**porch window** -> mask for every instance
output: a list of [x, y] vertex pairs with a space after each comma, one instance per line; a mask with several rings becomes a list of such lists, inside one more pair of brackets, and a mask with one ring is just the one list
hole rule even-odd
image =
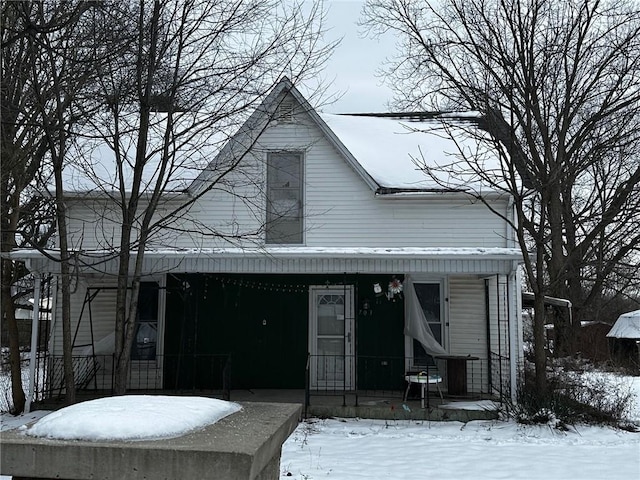
[[159, 286], [157, 282], [141, 282], [138, 298], [138, 309], [136, 317], [136, 323], [131, 355], [131, 360], [154, 360], [156, 356], [158, 317]]
[[301, 244], [303, 240], [303, 217], [302, 208], [303, 200], [302, 179], [303, 165], [303, 155], [299, 152], [270, 152], [267, 159], [267, 177], [266, 234], [265, 240], [267, 244]]
[[[432, 334], [434, 339], [440, 346], [444, 347], [443, 338], [441, 291], [441, 285], [438, 283], [419, 283], [417, 282], [413, 284], [418, 301], [428, 327]], [[414, 365], [434, 365], [434, 360], [425, 350], [422, 344], [417, 340], [413, 338], [413, 357]]]

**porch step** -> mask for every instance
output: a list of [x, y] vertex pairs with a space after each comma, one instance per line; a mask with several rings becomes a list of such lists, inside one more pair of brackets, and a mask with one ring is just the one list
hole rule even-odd
[[309, 405], [306, 409], [306, 416], [322, 418], [336, 417], [343, 418], [360, 418], [394, 420], [417, 420], [440, 421], [453, 421], [466, 422], [474, 420], [493, 420], [498, 419], [498, 411], [494, 410], [457, 408], [450, 405], [445, 408], [436, 406], [421, 408], [418, 402], [395, 403], [370, 405], [365, 404], [353, 405]]

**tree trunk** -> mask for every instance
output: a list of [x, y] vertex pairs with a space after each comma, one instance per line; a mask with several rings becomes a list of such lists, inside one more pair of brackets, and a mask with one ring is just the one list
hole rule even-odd
[[23, 412], [26, 400], [24, 391], [22, 387], [21, 362], [18, 327], [15, 315], [15, 307], [11, 295], [10, 277], [9, 273], [12, 267], [12, 262], [7, 259], [2, 259], [2, 277], [1, 295], [3, 316], [6, 323], [8, 332], [12, 393], [12, 397], [13, 405], [11, 409], [11, 414], [19, 414]]
[[534, 305], [534, 322], [533, 326], [534, 340], [535, 385], [539, 394], [544, 395], [547, 391], [546, 364], [546, 351], [545, 346], [546, 342], [545, 323], [545, 312], [544, 297], [541, 295], [536, 295]]
[[[136, 84], [139, 97], [140, 113], [139, 128], [137, 133], [136, 152], [131, 189], [128, 201], [124, 191], [121, 191], [123, 221], [120, 239], [119, 272], [116, 303], [115, 348], [116, 359], [115, 393], [119, 395], [126, 392], [128, 380], [131, 346], [133, 339], [137, 306], [137, 295], [139, 283], [139, 272], [137, 268], [130, 279], [131, 242], [133, 235], [133, 227], [138, 208], [139, 195], [144, 168], [147, 160], [147, 151], [151, 109], [149, 102], [152, 90], [152, 80], [156, 70], [157, 37], [160, 14], [163, 6], [156, 0], [153, 5], [152, 15], [149, 30], [151, 36], [149, 43], [148, 62], [144, 62], [145, 55], [143, 51], [144, 42], [142, 24], [139, 31], [138, 55], [136, 63]], [[144, 241], [140, 238], [137, 252], [144, 252]], [[127, 292], [128, 284], [132, 280], [132, 291]], [[122, 174], [122, 164], [117, 167]]]
[[[546, 316], [545, 295], [544, 262], [544, 237], [543, 232], [531, 232], [536, 241], [535, 272], [531, 264], [527, 262], [529, 279], [535, 295], [534, 306], [534, 321], [533, 325], [534, 343], [535, 385], [538, 393], [541, 397], [546, 395], [548, 391], [547, 375], [546, 371], [547, 361], [546, 338], [545, 322]], [[541, 205], [545, 204], [544, 195], [541, 199]], [[541, 209], [541, 216], [544, 217], [544, 211]], [[523, 240], [521, 247], [525, 244]]]
[[[130, 254], [128, 245], [129, 229], [123, 225], [119, 259], [119, 271], [117, 283], [116, 304], [115, 333], [115, 359], [114, 392], [117, 396], [126, 393], [130, 355], [125, 349], [127, 325], [127, 315], [126, 308], [127, 304], [128, 276]], [[126, 236], [128, 241], [123, 241]]]
[[[71, 329], [71, 289], [70, 258], [68, 244], [66, 218], [66, 208], [63, 196], [62, 169], [62, 163], [59, 159], [56, 163], [58, 168], [54, 168], [54, 173], [56, 181], [56, 217], [58, 228], [58, 235], [60, 251], [60, 273], [62, 304], [63, 359], [65, 388], [65, 402], [67, 405], [74, 404], [76, 400], [75, 377], [73, 367]], [[61, 148], [61, 152], [65, 150]]]

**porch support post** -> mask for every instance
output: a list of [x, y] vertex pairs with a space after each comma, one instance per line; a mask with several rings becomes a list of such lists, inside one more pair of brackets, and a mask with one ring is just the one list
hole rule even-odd
[[29, 382], [28, 393], [25, 405], [25, 412], [29, 414], [32, 401], [34, 399], [35, 381], [35, 373], [37, 358], [39, 319], [39, 310], [41, 298], [41, 276], [36, 273], [34, 287], [34, 304], [32, 314], [31, 348], [30, 352], [29, 373]]
[[508, 300], [509, 342], [510, 350], [509, 354], [510, 366], [510, 393], [512, 402], [515, 403], [517, 396], [517, 386], [518, 374], [517, 369], [521, 354], [520, 352], [521, 344], [519, 337], [519, 327], [520, 323], [519, 318], [520, 313], [519, 288], [520, 283], [519, 278], [518, 267], [516, 263], [513, 270], [508, 274], [508, 284], [507, 288]]
[[487, 340], [486, 343], [486, 350], [488, 365], [487, 364], [488, 378], [488, 392], [491, 394], [493, 390], [492, 373], [492, 360], [491, 353], [492, 355], [491, 340], [491, 320], [490, 297], [490, 290], [489, 279], [485, 278], [484, 281], [485, 309], [486, 335]]

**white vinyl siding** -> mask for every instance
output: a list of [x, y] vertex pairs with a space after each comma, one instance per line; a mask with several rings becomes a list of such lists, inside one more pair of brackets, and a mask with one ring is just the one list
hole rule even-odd
[[450, 353], [458, 355], [468, 355], [479, 357], [480, 360], [467, 362], [467, 384], [470, 392], [486, 392], [488, 387], [487, 354], [487, 333], [485, 291], [484, 280], [475, 276], [450, 276], [449, 281], [449, 329]]
[[118, 247], [120, 240], [121, 224], [120, 215], [115, 204], [109, 202], [83, 199], [75, 199], [67, 201], [67, 226], [70, 248], [76, 250], [108, 250]]
[[[70, 249], [75, 250], [84, 250], [113, 251], [120, 249], [120, 241], [122, 218], [122, 212], [116, 204], [105, 199], [100, 200], [89, 198], [75, 198], [67, 201], [67, 225]], [[155, 230], [148, 242], [149, 248], [160, 248], [175, 244], [176, 238], [184, 236], [184, 232], [194, 228], [194, 224], [188, 221], [189, 209], [181, 210], [176, 215], [171, 214], [184, 204], [184, 200], [175, 200], [160, 201], [151, 224], [156, 223], [171, 224], [172, 228], [161, 233]], [[138, 209], [137, 219], [134, 223], [132, 234], [131, 244], [136, 245], [138, 229], [147, 202], [141, 199]], [[165, 220], [166, 215], [171, 217]]]

